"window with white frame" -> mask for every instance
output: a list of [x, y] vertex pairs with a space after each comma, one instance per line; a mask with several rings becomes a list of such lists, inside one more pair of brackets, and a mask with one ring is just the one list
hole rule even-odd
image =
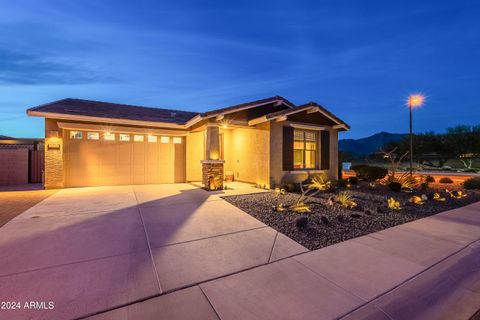
[[170, 137], [166, 136], [162, 136], [161, 135], [160, 142], [164, 144], [169, 143], [170, 143]]
[[100, 138], [100, 136], [98, 132], [88, 132], [87, 135], [87, 139], [90, 140], [99, 140]]
[[83, 139], [83, 133], [80, 131], [70, 131], [70, 139], [74, 139], [79, 140]]
[[317, 154], [318, 153], [317, 146], [318, 136], [317, 132], [313, 131], [303, 130], [294, 130], [294, 169], [314, 169], [318, 167]]
[[106, 132], [108, 133], [104, 133], [104, 140], [109, 141], [115, 141], [115, 135], [116, 134], [112, 133]]
[[137, 142], [143, 142], [144, 140], [144, 136], [142, 135], [134, 135], [134, 141]]
[[130, 141], [130, 135], [128, 134], [119, 134], [119, 141], [123, 141], [125, 142]]
[[176, 144], [181, 144], [182, 142], [182, 138], [180, 137], [173, 137], [173, 143]]

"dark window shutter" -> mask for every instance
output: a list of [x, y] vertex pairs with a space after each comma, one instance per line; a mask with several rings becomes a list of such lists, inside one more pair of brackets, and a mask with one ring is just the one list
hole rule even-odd
[[283, 152], [282, 156], [283, 164], [283, 169], [284, 171], [288, 171], [293, 170], [293, 138], [294, 128], [292, 127], [284, 126], [283, 129]]
[[324, 170], [328, 170], [330, 167], [330, 132], [325, 130], [321, 131], [321, 139], [320, 143], [321, 149], [321, 156], [320, 169]]

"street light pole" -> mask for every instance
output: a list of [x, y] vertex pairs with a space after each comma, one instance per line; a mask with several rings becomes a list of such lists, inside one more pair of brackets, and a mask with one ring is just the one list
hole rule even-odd
[[409, 134], [410, 146], [409, 150], [410, 154], [410, 176], [414, 175], [413, 174], [413, 121], [412, 102], [412, 97], [410, 97], [409, 100], [410, 121], [410, 124], [409, 129], [410, 127]]
[[409, 142], [410, 164], [409, 168], [411, 177], [413, 174], [413, 108], [422, 106], [423, 102], [424, 102], [425, 98], [422, 94], [415, 94], [409, 96], [408, 103], [410, 115], [409, 122]]

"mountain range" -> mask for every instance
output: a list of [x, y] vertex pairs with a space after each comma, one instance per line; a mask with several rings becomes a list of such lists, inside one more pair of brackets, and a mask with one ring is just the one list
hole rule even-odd
[[377, 151], [381, 148], [387, 143], [399, 141], [408, 135], [406, 134], [392, 133], [384, 132], [380, 132], [366, 138], [354, 139], [339, 139], [339, 147], [340, 151], [344, 152], [348, 152], [358, 156], [363, 156], [371, 154]]

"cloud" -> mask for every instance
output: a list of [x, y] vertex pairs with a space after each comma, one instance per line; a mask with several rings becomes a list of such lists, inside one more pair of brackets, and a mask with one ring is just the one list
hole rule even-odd
[[102, 80], [100, 76], [91, 71], [75, 65], [62, 62], [50, 61], [39, 56], [32, 55], [5, 50], [0, 48], [0, 84], [7, 85], [17, 84], [22, 85], [43, 84], [79, 84]]

